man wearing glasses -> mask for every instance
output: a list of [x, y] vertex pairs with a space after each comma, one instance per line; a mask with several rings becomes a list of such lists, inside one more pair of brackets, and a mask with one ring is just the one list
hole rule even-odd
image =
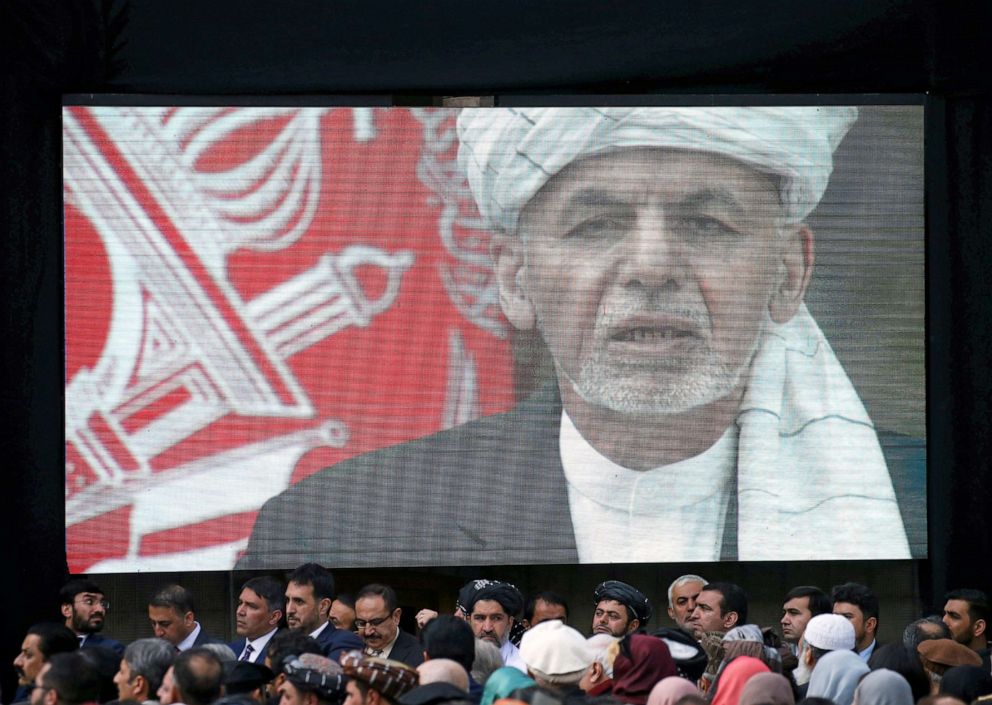
[[399, 661], [415, 668], [423, 662], [423, 648], [417, 639], [399, 628], [402, 611], [398, 604], [396, 593], [391, 587], [380, 584], [371, 584], [362, 588], [356, 598], [355, 609], [356, 613], [355, 628], [365, 645], [364, 651], [368, 655]]
[[119, 655], [123, 655], [125, 648], [124, 644], [99, 633], [103, 628], [107, 611], [110, 605], [101, 588], [92, 581], [85, 578], [78, 578], [67, 581], [60, 591], [61, 613], [65, 621], [65, 625], [78, 637], [81, 648], [100, 646], [111, 648]]

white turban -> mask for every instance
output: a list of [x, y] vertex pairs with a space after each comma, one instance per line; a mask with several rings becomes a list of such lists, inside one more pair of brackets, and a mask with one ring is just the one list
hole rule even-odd
[[832, 171], [832, 154], [857, 117], [856, 107], [795, 106], [791, 107], [486, 108], [466, 109], [460, 113], [457, 127], [460, 144], [458, 157], [481, 213], [493, 227], [508, 233], [515, 232], [520, 211], [548, 180], [576, 159], [617, 149], [635, 147], [665, 147], [705, 151], [730, 157], [779, 177], [781, 199], [789, 222], [801, 222], [822, 198]]

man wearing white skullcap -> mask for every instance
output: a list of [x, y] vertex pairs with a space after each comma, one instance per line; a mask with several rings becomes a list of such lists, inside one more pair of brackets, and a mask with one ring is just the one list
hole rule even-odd
[[[434, 436], [355, 458], [303, 481], [263, 507], [241, 568], [264, 567], [278, 557], [302, 551], [334, 565], [678, 561], [907, 558], [911, 555], [885, 453], [854, 387], [803, 302], [813, 265], [813, 234], [804, 221], [824, 195], [833, 167], [833, 153], [858, 115], [849, 107], [624, 108], [501, 108], [464, 110], [458, 119], [459, 158], [479, 209], [494, 233], [492, 252], [501, 308], [513, 327], [540, 332], [554, 362], [554, 378], [508, 413], [484, 418]], [[378, 496], [390, 492], [391, 512], [374, 514], [348, 498]], [[829, 541], [813, 544], [810, 535], [829, 536]]]

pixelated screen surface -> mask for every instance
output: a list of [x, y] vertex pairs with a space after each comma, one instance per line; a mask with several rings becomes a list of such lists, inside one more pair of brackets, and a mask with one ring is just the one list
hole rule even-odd
[[68, 105], [63, 114], [65, 220], [66, 488], [67, 555], [73, 572], [289, 567], [314, 559], [330, 567], [485, 564], [902, 558], [926, 556], [923, 108], [919, 105], [584, 108], [427, 108]]

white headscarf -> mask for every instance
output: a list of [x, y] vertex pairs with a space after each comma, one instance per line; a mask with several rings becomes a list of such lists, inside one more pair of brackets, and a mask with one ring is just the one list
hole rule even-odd
[[550, 178], [576, 159], [621, 148], [638, 147], [666, 147], [703, 151], [727, 156], [779, 177], [781, 199], [789, 222], [801, 222], [821, 199], [831, 175], [833, 152], [856, 119], [857, 108], [829, 106], [798, 106], [790, 107], [639, 107], [595, 108], [483, 108], [462, 110], [458, 118], [459, 162], [466, 173], [481, 213], [494, 228], [513, 234], [520, 211]]

